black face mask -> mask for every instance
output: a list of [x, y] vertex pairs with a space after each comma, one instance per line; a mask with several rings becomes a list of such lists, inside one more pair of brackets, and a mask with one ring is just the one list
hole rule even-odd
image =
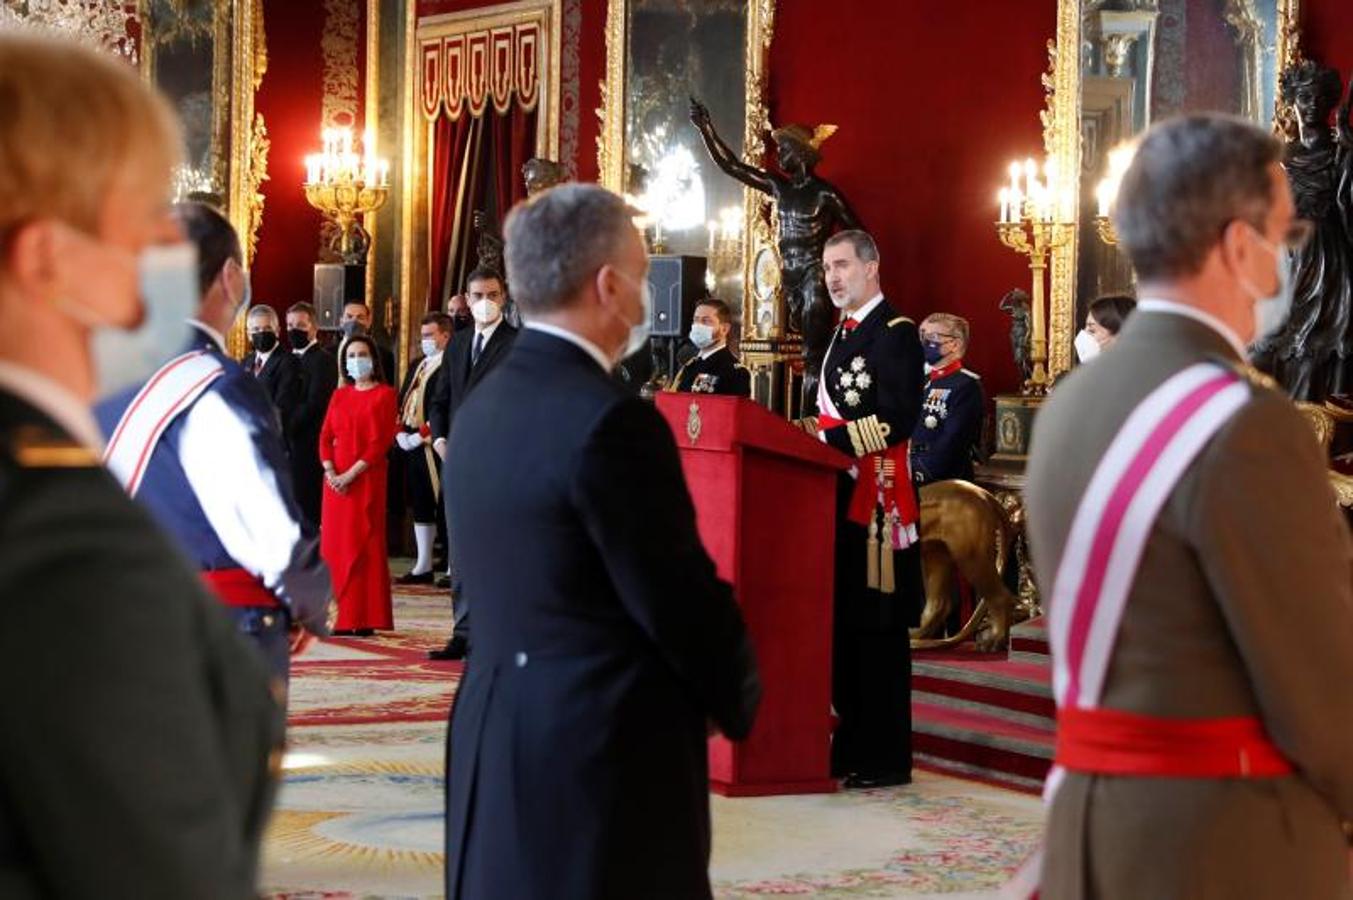
[[308, 331], [297, 329], [288, 329], [287, 334], [292, 349], [297, 350], [303, 349], [310, 343], [310, 339]]
[[473, 324], [473, 316], [467, 313], [462, 314], [457, 314], [452, 317], [453, 321], [453, 326], [455, 330], [460, 330], [469, 327]]
[[277, 345], [278, 339], [276, 333], [269, 331], [254, 332], [250, 337], [251, 343], [255, 351], [266, 354], [273, 350]]
[[348, 337], [363, 336], [367, 334], [367, 328], [359, 321], [354, 319], [345, 321], [341, 324], [341, 331]]

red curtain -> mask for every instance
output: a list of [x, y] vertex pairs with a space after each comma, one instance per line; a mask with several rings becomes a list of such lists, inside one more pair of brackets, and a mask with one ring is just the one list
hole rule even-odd
[[447, 296], [458, 290], [477, 258], [477, 242], [471, 220], [474, 210], [485, 210], [500, 228], [511, 206], [526, 196], [521, 166], [536, 153], [537, 110], [526, 112], [515, 103], [506, 114], [498, 114], [490, 105], [480, 119], [464, 113], [455, 122], [443, 115], [436, 120], [434, 129], [430, 247], [430, 282], [429, 309], [444, 309]]

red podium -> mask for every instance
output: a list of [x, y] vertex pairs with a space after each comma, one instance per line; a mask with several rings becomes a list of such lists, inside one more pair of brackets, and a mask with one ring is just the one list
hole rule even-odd
[[732, 583], [755, 647], [764, 691], [755, 727], [747, 740], [737, 744], [718, 736], [709, 742], [711, 789], [728, 797], [835, 792], [837, 784], [830, 776], [832, 614], [836, 473], [852, 464], [850, 459], [749, 400], [700, 394], [659, 394], [656, 405], [674, 431], [704, 546], [716, 563], [720, 577]]

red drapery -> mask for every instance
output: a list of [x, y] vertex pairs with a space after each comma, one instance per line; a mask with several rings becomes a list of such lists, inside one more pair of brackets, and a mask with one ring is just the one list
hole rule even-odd
[[508, 210], [526, 195], [521, 166], [536, 153], [537, 109], [527, 111], [515, 104], [504, 115], [490, 108], [480, 117], [464, 115], [454, 121], [442, 115], [434, 122], [430, 243], [430, 286], [428, 309], [443, 309], [448, 295], [461, 289], [464, 276], [474, 267], [478, 242], [470, 219], [474, 210], [485, 210], [500, 228]]

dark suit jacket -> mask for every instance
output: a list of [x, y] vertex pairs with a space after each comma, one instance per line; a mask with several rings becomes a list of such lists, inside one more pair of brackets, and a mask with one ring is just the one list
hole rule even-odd
[[296, 445], [304, 448], [317, 458], [317, 447], [318, 437], [328, 406], [330, 398], [337, 385], [338, 377], [334, 354], [315, 342], [302, 354], [291, 354], [299, 366], [300, 382], [298, 398], [289, 423], [289, 433], [295, 437]]
[[471, 368], [470, 361], [475, 333], [473, 328], [462, 329], [455, 334], [445, 350], [445, 357], [429, 390], [431, 394], [426, 402], [432, 439], [449, 437], [451, 425], [457, 410], [472, 389], [502, 360], [518, 334], [518, 330], [503, 320], [484, 347], [478, 363]]
[[[258, 375], [273, 406], [277, 409], [284, 434], [290, 434], [292, 417], [301, 398], [302, 389], [301, 365], [290, 351], [279, 345], [268, 358], [262, 370]], [[253, 373], [256, 354], [253, 350], [244, 357], [242, 365], [246, 371]]]
[[[233, 900], [254, 896], [259, 844], [276, 782], [268, 758], [280, 749], [283, 716], [272, 698], [262, 658], [238, 633], [145, 511], [130, 499], [94, 457], [82, 462], [70, 437], [38, 410], [0, 391], [0, 616], [0, 679], [24, 687], [0, 694], [0, 896], [7, 898], [67, 897], [214, 898]], [[59, 636], [59, 651], [35, 636]]]
[[448, 898], [691, 898], [711, 896], [707, 872], [710, 838], [705, 724], [712, 721], [732, 738], [749, 732], [761, 691], [750, 644], [729, 586], [718, 579], [700, 540], [673, 437], [652, 405], [628, 396], [586, 353], [560, 338], [528, 330], [458, 412], [448, 454], [451, 538], [476, 618], [473, 652], [453, 710], [449, 743], [447, 870]]

